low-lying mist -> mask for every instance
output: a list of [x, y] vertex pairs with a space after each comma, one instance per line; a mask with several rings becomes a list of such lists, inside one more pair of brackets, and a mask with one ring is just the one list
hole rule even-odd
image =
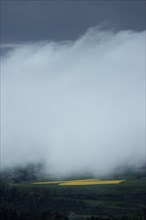
[[110, 173], [119, 165], [139, 166], [145, 161], [145, 129], [144, 125], [145, 109], [145, 86], [144, 82], [145, 74], [145, 32], [122, 31], [118, 32], [96, 28], [92, 28], [74, 42], [70, 41], [62, 42], [30, 42], [12, 46], [11, 50], [4, 54], [1, 59], [1, 162], [2, 170], [19, 166], [25, 166], [30, 163], [41, 163], [45, 164], [43, 173], [55, 175], [61, 177], [76, 173], [91, 172], [97, 176]]

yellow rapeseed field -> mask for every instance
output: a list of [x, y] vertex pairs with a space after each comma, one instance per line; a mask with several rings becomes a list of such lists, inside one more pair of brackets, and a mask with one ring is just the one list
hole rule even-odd
[[95, 180], [91, 181], [71, 181], [60, 183], [58, 184], [64, 186], [66, 186], [64, 185], [68, 186], [71, 185], [69, 186], [73, 185], [75, 186], [76, 185], [92, 185], [107, 184], [118, 184], [124, 181], [125, 180]]
[[47, 181], [45, 182], [33, 182], [30, 184], [37, 184], [35, 185], [39, 184], [37, 185], [48, 184], [56, 184], [61, 182], [59, 181]]
[[43, 184], [57, 184], [61, 186], [74, 186], [89, 185], [99, 185], [103, 184], [101, 185], [106, 184], [118, 184], [125, 181], [126, 180], [108, 180], [92, 179], [85, 179], [83, 180], [76, 180], [56, 181], [40, 182], [33, 182], [32, 184], [42, 185]]

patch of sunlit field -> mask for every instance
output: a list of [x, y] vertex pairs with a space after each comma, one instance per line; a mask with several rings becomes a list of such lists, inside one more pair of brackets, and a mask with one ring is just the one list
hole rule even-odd
[[104, 185], [109, 184], [107, 185], [112, 184], [119, 184], [125, 181], [126, 180], [108, 180], [92, 179], [86, 179], [82, 180], [74, 180], [60, 181], [56, 181], [40, 182], [34, 182], [31, 184], [39, 185], [54, 184], [56, 184], [62, 186], [74, 186], [89, 185]]
[[39, 185], [52, 184], [58, 184], [64, 181], [45, 181], [43, 182], [33, 182], [30, 184]]
[[65, 186], [69, 185], [67, 186], [72, 185], [70, 186], [75, 185], [96, 185], [111, 184], [118, 184], [124, 181], [125, 180], [94, 180], [92, 181], [71, 181], [60, 183], [59, 185]]

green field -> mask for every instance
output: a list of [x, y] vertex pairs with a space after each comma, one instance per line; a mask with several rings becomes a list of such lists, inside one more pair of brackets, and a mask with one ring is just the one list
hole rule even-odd
[[2, 199], [0, 207], [1, 212], [0, 216], [2, 220], [10, 220], [9, 215], [6, 219], [5, 216], [9, 213], [18, 216], [14, 219], [44, 219], [42, 220], [52, 219], [53, 213], [58, 213], [59, 217], [54, 217], [54, 219], [117, 219], [121, 220], [125, 219], [142, 220], [146, 219], [146, 180], [142, 179], [134, 179], [132, 180], [127, 180], [119, 184], [105, 185], [98, 185], [68, 186], [64, 185], [62, 186], [55, 184], [47, 185], [41, 184], [43, 185], [33, 185], [30, 183], [17, 184], [5, 185], [1, 185], [1, 199]]

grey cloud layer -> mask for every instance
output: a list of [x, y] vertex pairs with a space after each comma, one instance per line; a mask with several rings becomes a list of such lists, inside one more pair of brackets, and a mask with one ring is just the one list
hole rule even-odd
[[145, 30], [145, 1], [60, 1], [16, 1], [1, 1], [1, 41], [7, 43], [19, 42], [28, 41], [34, 41], [50, 39], [57, 40], [64, 40], [77, 39], [77, 37], [87, 29], [92, 26], [103, 24], [107, 24], [111, 27], [119, 30], [123, 30], [130, 29], [138, 31]]
[[57, 175], [64, 175], [79, 171], [90, 170], [97, 174], [106, 173], [111, 172], [117, 165], [124, 164], [139, 165], [144, 159], [144, 150], [145, 146], [144, 139], [144, 117], [145, 111], [144, 107], [145, 93], [144, 77], [145, 73], [145, 57], [144, 52], [145, 36], [145, 32], [139, 32], [123, 31], [115, 33], [108, 31], [102, 31], [96, 28], [90, 30], [80, 38], [73, 42], [40, 42], [32, 44], [27, 44], [18, 46], [2, 57], [2, 149], [2, 168], [11, 166], [24, 165], [30, 162], [36, 162], [43, 161], [46, 165], [46, 172], [50, 172]]

